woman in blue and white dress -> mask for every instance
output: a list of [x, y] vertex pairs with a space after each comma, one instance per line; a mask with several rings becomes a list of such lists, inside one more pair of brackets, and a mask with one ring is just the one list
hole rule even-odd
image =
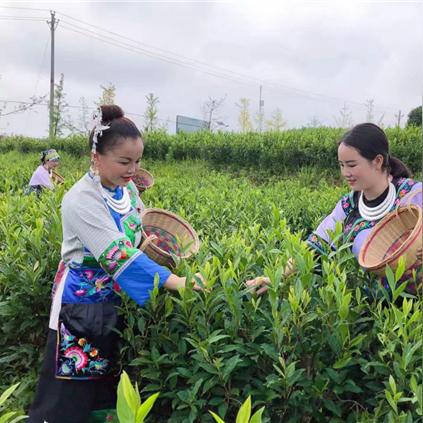
[[[140, 212], [143, 206], [136, 188], [131, 179], [138, 167], [143, 151], [143, 144], [140, 132], [132, 121], [126, 118], [119, 106], [101, 106], [101, 111], [90, 137], [93, 168], [77, 182], [63, 198], [62, 207], [62, 223], [63, 229], [62, 258], [55, 278], [46, 351], [35, 398], [29, 412], [29, 423], [83, 423], [97, 421], [117, 421], [114, 412], [116, 397], [118, 341], [115, 329], [119, 329], [121, 324], [116, 308], [120, 298], [118, 293], [122, 288], [140, 307], [148, 300], [156, 278], [159, 286], [172, 290], [185, 286], [186, 279], [171, 273], [168, 269], [157, 264], [138, 249], [141, 239]], [[194, 289], [201, 289], [195, 282]]]

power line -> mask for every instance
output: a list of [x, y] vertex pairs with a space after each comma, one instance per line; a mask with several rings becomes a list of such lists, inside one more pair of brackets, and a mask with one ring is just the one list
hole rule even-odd
[[[67, 22], [62, 19], [64, 29], [87, 36], [120, 48], [172, 64], [184, 67], [216, 77], [243, 84], [252, 85], [264, 85], [270, 88], [275, 88], [290, 92], [317, 101], [321, 100], [339, 103], [339, 102], [366, 108], [366, 103], [353, 100], [347, 100], [337, 97], [300, 89], [284, 85], [275, 81], [262, 79], [236, 72], [231, 70], [216, 66], [212, 66], [207, 63], [180, 55], [155, 47], [140, 42], [112, 31], [106, 30], [94, 25], [60, 12], [56, 12], [60, 15], [89, 27], [97, 29], [113, 36], [106, 36], [95, 31]], [[46, 9], [6, 7], [5, 8], [30, 10], [47, 11]], [[136, 44], [132, 45], [127, 42], [116, 39], [116, 37]], [[385, 109], [398, 110], [390, 106], [384, 106]], [[40, 18], [34, 18], [24, 17], [27, 19], [43, 20]], [[382, 110], [381, 106], [374, 109], [377, 110]]]
[[[101, 31], [112, 35], [113, 36], [132, 42], [139, 46], [144, 46], [144, 48], [150, 49], [150, 54], [152, 49], [161, 52], [166, 56], [173, 56], [174, 60], [178, 60], [200, 65], [208, 68], [212, 68], [223, 72], [232, 74], [239, 77], [246, 78], [252, 78], [250, 77], [239, 73], [234, 71], [217, 66], [216, 65], [212, 66], [209, 64], [180, 54], [176, 54], [170, 51], [154, 46], [149, 45], [133, 39], [112, 31], [106, 30], [96, 25], [88, 23], [79, 19], [73, 17], [69, 15], [58, 12], [59, 14], [89, 27], [95, 28]], [[258, 79], [253, 78], [256, 82]]]
[[44, 21], [45, 19], [46, 18], [33, 17], [29, 17], [23, 16], [25, 17], [19, 16], [14, 16], [0, 15], [0, 20], [16, 20], [35, 21]]
[[49, 12], [49, 9], [34, 8], [26, 7], [7, 6], [6, 6], [0, 6], [0, 8], [5, 9], [10, 9], [23, 10], [27, 10]]
[[[110, 37], [99, 34], [95, 32], [70, 23], [62, 19], [61, 22], [64, 29], [90, 37], [100, 41], [104, 43], [119, 47], [128, 51], [141, 54], [177, 65], [190, 68], [197, 71], [216, 77], [225, 79], [230, 81], [248, 85], [255, 85], [263, 81], [247, 76], [241, 76], [246, 80], [218, 72], [214, 72], [210, 70], [201, 68], [193, 64], [183, 62], [172, 58], [168, 58], [154, 53], [128, 44]], [[287, 90], [294, 91], [295, 94], [304, 96], [313, 100], [319, 101], [319, 97], [327, 101], [332, 101], [353, 104], [361, 107], [365, 107], [365, 103], [356, 102], [351, 100], [347, 101], [339, 98], [303, 91], [283, 86], [272, 81], [265, 81], [268, 87], [280, 88]], [[80, 29], [81, 30], [75, 29], [75, 27]]]
[[[251, 83], [260, 85], [264, 84], [271, 87], [293, 92], [296, 94], [307, 97], [314, 100], [322, 99], [328, 101], [341, 102], [362, 107], [366, 107], [366, 103], [353, 100], [347, 100], [337, 97], [313, 92], [292, 87], [281, 84], [276, 81], [265, 79], [261, 79], [217, 66], [212, 66], [206, 63], [181, 55], [177, 55], [166, 50], [151, 46], [115, 32], [104, 29], [96, 25], [91, 24], [63, 13], [57, 12], [59, 14], [89, 27], [95, 28], [101, 31], [123, 39], [146, 47], [134, 47], [140, 49], [142, 53], [154, 58], [183, 66], [187, 66], [204, 73], [217, 77], [223, 78], [237, 82], [246, 83], [245, 79]], [[79, 29], [89, 32], [98, 36], [104, 36], [82, 27], [78, 26]], [[397, 109], [391, 106], [384, 107], [396, 111]], [[155, 53], [150, 50], [153, 49], [162, 53]], [[121, 42], [109, 37], [108, 38], [116, 42]], [[374, 110], [383, 110], [379, 107]], [[72, 30], [70, 27], [66, 29]], [[203, 70], [204, 66], [207, 70]], [[75, 26], [75, 24], [68, 24]]]
[[168, 63], [184, 67], [188, 67], [194, 70], [217, 77], [226, 79], [235, 82], [243, 83], [248, 85], [252, 84], [250, 83], [231, 76], [205, 69], [200, 68], [197, 66], [177, 60], [158, 55], [153, 52], [147, 51], [114, 39], [110, 37], [106, 37], [86, 29], [76, 30], [74, 24], [71, 25], [65, 21], [61, 20], [61, 28], [93, 38], [107, 44], [122, 48], [126, 50], [156, 59], [159, 59]]
[[[3, 103], [6, 107], [7, 103], [29, 105], [40, 107], [40, 106], [44, 107], [49, 105], [49, 102], [40, 102], [35, 104], [31, 102], [25, 101], [12, 100], [0, 99], [0, 103]], [[141, 117], [144, 117], [144, 115], [139, 113], [125, 111], [125, 115]], [[66, 104], [65, 107], [75, 109], [83, 110], [84, 108], [83, 106], [79, 105], [72, 105]], [[165, 122], [177, 123], [175, 122], [177, 121], [170, 119], [156, 118], [160, 121]], [[86, 108], [93, 111], [97, 109], [97, 107], [91, 106], [86, 106]], [[5, 116], [0, 113], [0, 117]], [[27, 110], [25, 111], [29, 111], [31, 110]]]
[[[39, 69], [35, 85], [33, 98], [35, 98], [37, 94], [38, 86], [41, 76], [43, 65], [44, 65], [47, 48], [49, 42], [49, 38], [47, 37], [45, 45], [43, 50], [42, 59], [40, 63]], [[25, 133], [28, 125], [29, 115], [27, 115], [25, 120], [24, 131]]]

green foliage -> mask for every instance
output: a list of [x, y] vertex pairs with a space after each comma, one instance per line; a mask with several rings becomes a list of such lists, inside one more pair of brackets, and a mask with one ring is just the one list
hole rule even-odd
[[0, 398], [0, 413], [2, 413], [0, 416], [0, 423], [16, 423], [27, 418], [27, 416], [23, 415], [16, 411], [8, 411], [5, 407], [5, 403], [7, 400], [14, 392], [17, 388], [19, 384], [18, 383], [6, 389], [1, 395]]
[[[260, 408], [250, 419], [251, 413], [251, 397], [249, 396], [245, 402], [241, 406], [238, 412], [235, 423], [261, 423], [262, 421], [261, 417], [264, 411], [264, 407]], [[209, 412], [213, 417], [217, 423], [225, 423], [218, 415], [211, 411]]]
[[119, 382], [117, 394], [117, 413], [120, 423], [143, 423], [148, 415], [156, 400], [160, 393], [156, 393], [152, 395], [143, 402], [141, 400], [137, 384], [135, 384], [135, 388], [131, 383], [129, 377], [125, 371], [123, 371]]
[[[314, 166], [320, 169], [337, 170], [337, 141], [345, 130], [321, 127], [315, 128], [292, 129], [281, 132], [251, 133], [246, 134], [201, 132], [170, 135], [160, 131], [152, 131], [145, 134], [145, 144], [144, 157], [159, 160], [173, 160], [200, 159], [219, 166], [252, 169], [251, 174], [264, 169], [268, 174], [279, 175], [287, 171], [296, 172], [300, 167]], [[52, 148], [78, 156], [86, 156], [89, 152], [87, 137], [78, 135], [56, 140], [50, 143], [46, 140], [40, 140], [18, 137], [7, 137], [0, 139], [0, 153], [15, 149], [22, 152], [39, 152], [43, 149]], [[395, 128], [388, 128], [386, 132], [390, 142], [390, 152], [406, 163], [413, 172], [421, 171], [421, 157], [422, 141], [420, 128], [409, 127], [405, 129]]]
[[422, 107], [420, 106], [411, 110], [409, 114], [408, 113], [407, 127], [414, 126], [422, 128]]
[[[155, 423], [212, 422], [211, 409], [225, 421], [235, 421], [241, 405], [240, 398], [254, 398], [253, 409], [264, 408], [262, 422], [330, 421], [334, 422], [417, 421], [422, 415], [422, 372], [421, 368], [422, 324], [422, 298], [407, 297], [396, 284], [402, 271], [388, 273], [388, 281], [393, 287], [394, 302], [387, 301], [377, 287], [377, 283], [364, 275], [346, 248], [333, 252], [321, 264], [321, 274], [315, 274], [316, 260], [302, 240], [334, 206], [346, 189], [334, 180], [320, 179], [320, 171], [309, 168], [290, 177], [259, 184], [255, 178], [231, 175], [214, 171], [204, 161], [172, 163], [146, 161], [141, 164], [154, 174], [155, 186], [143, 194], [144, 204], [170, 210], [187, 219], [199, 233], [203, 245], [193, 261], [179, 263], [176, 273], [190, 277], [199, 269], [207, 280], [210, 291], [196, 292], [189, 287], [176, 293], [154, 290], [150, 302], [142, 309], [124, 297], [121, 309], [126, 322], [122, 337], [122, 364], [142, 388], [141, 396], [161, 392], [147, 419]], [[22, 378], [22, 392], [15, 402], [26, 408], [34, 389], [34, 379], [45, 340], [50, 301], [51, 284], [59, 258], [61, 235], [59, 206], [64, 190], [70, 187], [88, 167], [88, 162], [62, 153], [62, 173], [66, 179], [65, 186], [53, 192], [44, 192], [39, 200], [35, 195], [23, 196], [22, 189], [36, 165], [38, 155], [12, 151], [1, 156], [2, 180], [0, 192], [0, 312], [1, 316], [0, 371], [2, 388]], [[258, 298], [245, 287], [244, 281], [260, 274], [268, 276], [271, 282], [267, 295]], [[289, 256], [297, 263], [297, 272], [285, 279], [282, 275]]]

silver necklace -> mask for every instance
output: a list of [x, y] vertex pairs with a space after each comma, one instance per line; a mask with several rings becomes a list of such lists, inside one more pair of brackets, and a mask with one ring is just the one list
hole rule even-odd
[[359, 198], [358, 206], [360, 215], [366, 220], [371, 221], [379, 220], [387, 214], [391, 210], [396, 198], [396, 191], [395, 187], [392, 182], [389, 182], [389, 188], [388, 193], [386, 197], [382, 203], [377, 206], [373, 207], [367, 206], [364, 202], [363, 196], [364, 196], [362, 191]]
[[101, 186], [102, 193], [107, 203], [112, 209], [118, 213], [125, 214], [129, 212], [131, 207], [130, 199], [129, 194], [126, 187], [122, 187], [123, 193], [122, 198], [119, 200], [115, 199], [109, 191], [105, 189]]

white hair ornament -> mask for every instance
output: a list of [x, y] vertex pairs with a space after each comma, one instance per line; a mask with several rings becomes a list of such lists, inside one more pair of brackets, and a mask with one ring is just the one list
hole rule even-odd
[[93, 117], [93, 139], [92, 148], [91, 152], [95, 154], [97, 149], [98, 137], [101, 137], [102, 135], [103, 130], [107, 130], [111, 127], [108, 125], [103, 125], [102, 122], [102, 112], [100, 107], [94, 112]]

